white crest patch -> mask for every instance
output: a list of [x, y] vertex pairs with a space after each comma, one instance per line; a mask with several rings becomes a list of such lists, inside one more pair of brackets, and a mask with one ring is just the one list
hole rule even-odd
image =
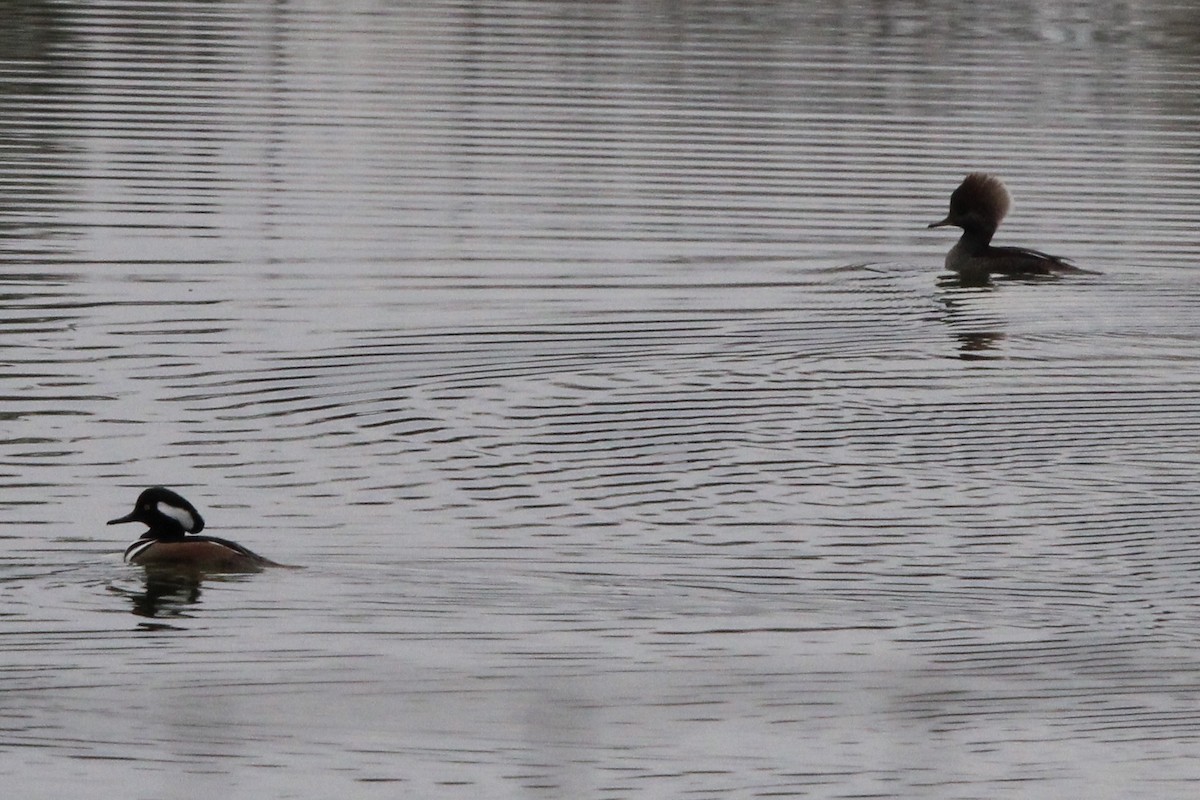
[[186, 532], [194, 532], [196, 524], [195, 518], [192, 513], [183, 508], [159, 501], [156, 505], [158, 512], [178, 522]]

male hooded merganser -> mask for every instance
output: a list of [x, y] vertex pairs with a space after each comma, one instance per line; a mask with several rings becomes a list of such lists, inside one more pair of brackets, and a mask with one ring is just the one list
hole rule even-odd
[[949, 212], [945, 219], [927, 226], [931, 228], [953, 225], [963, 229], [963, 235], [946, 256], [945, 269], [958, 273], [963, 282], [985, 282], [992, 273], [1009, 276], [1028, 275], [1047, 275], [1066, 272], [1085, 272], [1065, 259], [1035, 250], [1016, 247], [996, 247], [989, 243], [1011, 205], [1010, 195], [999, 178], [982, 173], [971, 173], [951, 195]]
[[194, 506], [177, 493], [163, 487], [151, 487], [139, 494], [134, 510], [125, 516], [109, 521], [109, 525], [138, 521], [147, 525], [149, 529], [125, 550], [126, 562], [151, 568], [163, 568], [204, 572], [256, 572], [268, 566], [282, 566], [234, 542], [216, 537], [195, 535], [204, 529], [204, 521]]

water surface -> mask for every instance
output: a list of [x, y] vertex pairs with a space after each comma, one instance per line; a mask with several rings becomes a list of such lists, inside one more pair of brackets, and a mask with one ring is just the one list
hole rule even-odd
[[[1192, 14], [1171, 4], [928, 5], [457, 3], [304, 5], [63, 2], [8, 8], [0, 67], [0, 324], [5, 330], [0, 397], [0, 577], [8, 659], [0, 680], [0, 774], [13, 796], [304, 797], [1191, 797], [1199, 775], [1197, 548], [1200, 405], [1196, 47]], [[173, 485], [203, 510], [211, 531], [303, 569], [189, 582], [158, 580], [120, 562], [129, 529], [104, 527], [154, 483]], [[1060, 253], [1101, 274], [960, 288], [938, 272], [953, 234], [925, 229], [970, 170], [1003, 175], [1017, 202], [996, 240]]]

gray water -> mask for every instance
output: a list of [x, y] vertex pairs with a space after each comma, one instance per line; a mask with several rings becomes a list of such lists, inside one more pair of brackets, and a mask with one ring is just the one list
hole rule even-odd
[[[8, 3], [0, 30], [0, 539], [0, 779], [6, 797], [935, 798], [1193, 798], [1200, 775], [1200, 281], [1200, 22], [1188, 3], [254, 3]], [[202, 509], [211, 531], [302, 569], [165, 584], [120, 560], [135, 526], [107, 528], [148, 484], [172, 485]], [[973, 169], [1002, 175], [1016, 202], [996, 241], [1049, 249], [1101, 274], [961, 288], [939, 273], [954, 233], [924, 227], [944, 216], [950, 191]]]

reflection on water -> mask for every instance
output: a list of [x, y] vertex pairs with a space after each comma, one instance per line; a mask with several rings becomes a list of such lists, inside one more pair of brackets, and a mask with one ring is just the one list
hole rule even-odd
[[158, 571], [146, 571], [144, 590], [130, 596], [133, 613], [139, 616], [151, 617], [166, 616], [181, 616], [186, 606], [195, 604], [200, 600], [202, 576]]
[[[1194, 23], [1175, 6], [776, 4], [460, 4], [452, 1], [399, 7], [28, 3], [4, 8], [0, 81], [0, 326], [3, 330], [0, 532], [8, 659], [0, 689], [0, 776], [12, 796], [43, 796], [44, 785], [143, 796], [687, 796], [1106, 797], [1190, 797], [1197, 777], [1195, 532], [1199, 518], [1196, 237], [1199, 215]], [[214, 531], [306, 568], [231, 578], [163, 576], [120, 564], [125, 543], [102, 524], [136, 487], [184, 485]], [[947, 190], [976, 168], [1002, 175], [1019, 204], [997, 241], [1044, 247], [1102, 274], [965, 287], [938, 273], [950, 241], [923, 226], [944, 212]]]
[[188, 617], [193, 616], [200, 610], [192, 607], [202, 603], [204, 584], [237, 582], [247, 580], [246, 576], [208, 574], [200, 571], [165, 568], [139, 568], [140, 581], [136, 588], [124, 588], [119, 584], [113, 585], [113, 591], [129, 599], [132, 613], [140, 617], [155, 618]]

